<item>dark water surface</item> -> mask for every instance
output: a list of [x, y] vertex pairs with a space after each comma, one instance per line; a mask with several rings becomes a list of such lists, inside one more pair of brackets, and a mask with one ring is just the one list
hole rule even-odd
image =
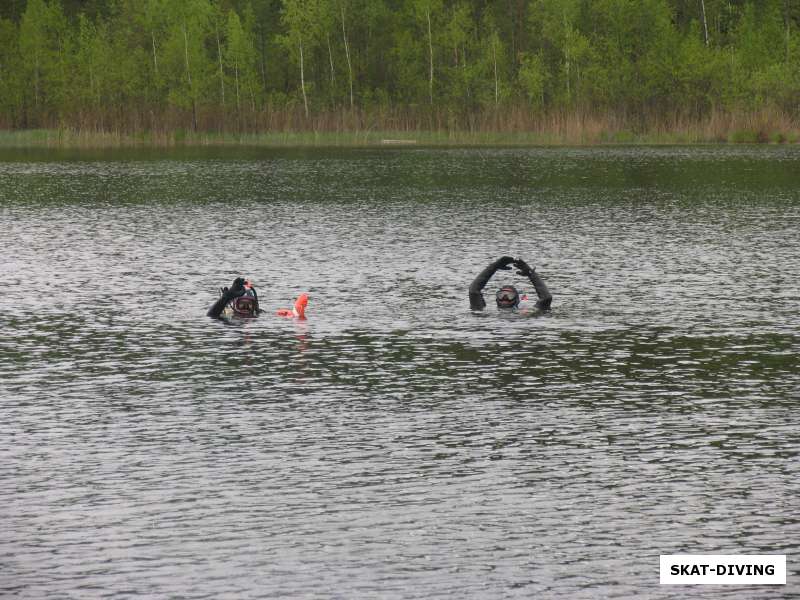
[[[168, 153], [0, 153], [0, 226], [3, 248], [0, 313], [0, 597], [341, 598], [668, 598], [773, 598], [800, 594], [800, 337], [800, 148], [723, 148], [276, 150], [196, 150]], [[540, 271], [555, 297], [551, 314], [529, 318], [470, 313], [465, 288], [490, 260], [504, 253], [523, 256]], [[663, 588], [658, 583], [659, 554], [787, 554], [788, 586]], [[217, 291], [240, 273], [255, 279], [266, 315], [230, 326], [204, 317]], [[302, 324], [271, 315], [302, 291], [310, 292], [309, 320]]]

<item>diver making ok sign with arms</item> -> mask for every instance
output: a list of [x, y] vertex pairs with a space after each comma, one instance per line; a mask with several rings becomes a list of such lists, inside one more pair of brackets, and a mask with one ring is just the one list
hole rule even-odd
[[[523, 259], [503, 256], [489, 265], [482, 271], [478, 275], [469, 287], [470, 309], [475, 310], [482, 310], [487, 306], [483, 294], [483, 289], [494, 274], [499, 270], [511, 270], [511, 265], [517, 268], [517, 274], [527, 277], [533, 285], [538, 296], [538, 300], [535, 306], [537, 310], [544, 311], [549, 310], [552, 302], [552, 297], [546, 285], [534, 268], [530, 267]], [[498, 309], [509, 310], [517, 309], [522, 298], [516, 287], [512, 285], [505, 285], [496, 292], [495, 297]]]

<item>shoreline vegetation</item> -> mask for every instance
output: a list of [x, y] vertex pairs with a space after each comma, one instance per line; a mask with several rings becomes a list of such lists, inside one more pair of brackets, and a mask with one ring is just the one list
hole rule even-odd
[[0, 147], [83, 147], [215, 145], [315, 146], [432, 145], [554, 145], [745, 143], [796, 144], [800, 137], [800, 0], [335, 0], [14, 0], [0, 3]]
[[363, 119], [349, 123], [340, 115], [311, 120], [300, 126], [271, 129], [228, 131], [195, 131], [178, 127], [134, 130], [83, 128], [67, 126], [37, 129], [0, 129], [0, 149], [48, 148], [75, 149], [148, 147], [157, 148], [193, 146], [333, 147], [481, 146], [568, 146], [640, 145], [747, 144], [800, 144], [800, 125], [789, 116], [772, 110], [748, 113], [719, 113], [702, 120], [640, 123], [634, 127], [625, 119], [572, 114], [533, 118], [517, 113], [516, 118], [494, 115], [473, 122], [471, 127], [451, 127], [418, 121], [405, 123], [398, 128], [396, 119]]

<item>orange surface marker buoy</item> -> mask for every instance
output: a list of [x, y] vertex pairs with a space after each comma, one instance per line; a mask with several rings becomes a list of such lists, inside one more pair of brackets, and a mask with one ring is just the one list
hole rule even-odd
[[295, 318], [305, 320], [305, 312], [308, 302], [308, 294], [302, 293], [296, 300], [292, 309], [279, 309], [276, 314], [283, 317], [290, 318]]

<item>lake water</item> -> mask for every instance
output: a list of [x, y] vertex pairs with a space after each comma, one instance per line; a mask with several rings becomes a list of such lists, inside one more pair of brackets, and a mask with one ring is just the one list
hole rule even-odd
[[[0, 306], [0, 596], [27, 598], [553, 598], [774, 598], [800, 594], [800, 335], [800, 147], [578, 148], [574, 149], [388, 149], [308, 150], [228, 149], [105, 153], [1, 152], [0, 221], [3, 252]], [[787, 587], [659, 587], [659, 554], [787, 554]], [[494, 283], [514, 282], [533, 293], [513, 272], [502, 272], [489, 284], [487, 312], [470, 313], [466, 287], [483, 267], [502, 254], [524, 257], [542, 275], [554, 297], [552, 312], [541, 316], [500, 315], [493, 305]], [[257, 319], [230, 325], [204, 316], [219, 289], [241, 273], [255, 281], [265, 313]], [[304, 290], [310, 294], [307, 322], [273, 316]]]

